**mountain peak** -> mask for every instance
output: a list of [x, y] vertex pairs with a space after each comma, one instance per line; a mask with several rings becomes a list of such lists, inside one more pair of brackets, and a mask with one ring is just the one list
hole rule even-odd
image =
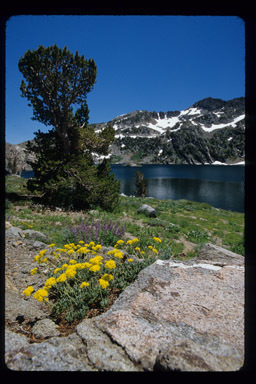
[[236, 98], [226, 101], [223, 100], [218, 98], [207, 97], [193, 104], [192, 107], [196, 108], [203, 109], [210, 111], [219, 110], [224, 107], [239, 108], [245, 108], [245, 98], [243, 97]]
[[210, 111], [217, 110], [215, 109], [220, 109], [226, 105], [226, 101], [222, 100], [222, 99], [207, 97], [193, 104], [192, 107], [196, 108], [203, 109]]

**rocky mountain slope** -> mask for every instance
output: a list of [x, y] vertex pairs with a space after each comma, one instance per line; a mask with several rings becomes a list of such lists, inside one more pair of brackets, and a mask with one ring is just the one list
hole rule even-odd
[[[165, 164], [211, 164], [217, 162], [232, 164], [244, 161], [245, 99], [241, 97], [226, 101], [220, 99], [208, 98], [199, 101], [183, 111], [153, 112], [137, 110], [117, 117], [110, 121], [115, 130], [115, 140], [110, 149], [112, 163], [129, 164], [135, 163], [140, 164], [152, 163]], [[30, 170], [25, 152], [25, 143], [14, 145], [6, 143], [6, 173], [19, 173], [23, 169]], [[93, 124], [96, 131], [100, 131], [107, 123]]]
[[[197, 102], [187, 109], [182, 111], [155, 112], [137, 111], [117, 117], [111, 121], [116, 133], [115, 140], [111, 148], [112, 161], [119, 163], [133, 162], [137, 163], [190, 164], [211, 164], [217, 161], [229, 164], [244, 161], [245, 98], [238, 98], [228, 101], [224, 101], [220, 99], [207, 98]], [[95, 125], [96, 130], [102, 128], [105, 124]]]

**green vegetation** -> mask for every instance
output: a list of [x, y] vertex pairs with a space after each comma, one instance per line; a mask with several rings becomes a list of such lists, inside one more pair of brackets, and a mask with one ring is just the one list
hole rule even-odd
[[[120, 204], [116, 206], [112, 212], [105, 211], [102, 207], [97, 206], [94, 222], [119, 222], [120, 227], [125, 226], [125, 233], [140, 238], [140, 245], [148, 244], [153, 236], [162, 238], [161, 251], [164, 257], [168, 251], [170, 257], [188, 257], [198, 251], [202, 245], [208, 242], [219, 245], [238, 253], [244, 255], [244, 214], [214, 208], [208, 204], [181, 200], [159, 200], [150, 198], [130, 197], [120, 196]], [[43, 232], [47, 237], [49, 242], [53, 242], [60, 246], [70, 237], [70, 227], [78, 226], [92, 218], [91, 211], [85, 210], [75, 212], [68, 210], [59, 211], [47, 209], [29, 196], [25, 196], [22, 192], [27, 180], [12, 176], [6, 176], [6, 217], [11, 224], [19, 226], [25, 229], [27, 224], [22, 227], [22, 221], [28, 223], [36, 230]], [[147, 204], [155, 208], [158, 218], [149, 218], [142, 213], [138, 214], [137, 211], [142, 204]]]

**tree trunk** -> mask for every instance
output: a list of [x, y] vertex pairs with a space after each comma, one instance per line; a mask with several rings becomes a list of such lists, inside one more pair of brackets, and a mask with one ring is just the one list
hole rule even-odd
[[62, 141], [63, 145], [63, 151], [65, 155], [69, 155], [70, 151], [70, 144], [68, 135], [65, 131], [65, 133], [57, 131], [57, 132], [59, 135]]

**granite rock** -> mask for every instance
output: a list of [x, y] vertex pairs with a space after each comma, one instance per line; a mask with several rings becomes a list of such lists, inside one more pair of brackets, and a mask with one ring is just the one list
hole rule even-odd
[[131, 360], [140, 365], [145, 370], [156, 370], [209, 371], [232, 371], [240, 369], [244, 363], [244, 268], [240, 266], [230, 266], [220, 267], [209, 264], [196, 263], [190, 264], [158, 260], [140, 273], [136, 281], [128, 287], [107, 312], [95, 319], [96, 325], [107, 334], [126, 351]]
[[197, 258], [199, 260], [204, 260], [208, 262], [214, 262], [215, 264], [219, 263], [221, 265], [244, 265], [244, 257], [219, 246], [210, 243], [206, 243], [202, 249], [201, 249]]
[[57, 325], [51, 320], [47, 318], [46, 318], [36, 322], [32, 328], [32, 331], [35, 337], [38, 338], [46, 338], [60, 335], [60, 333], [57, 329]]

